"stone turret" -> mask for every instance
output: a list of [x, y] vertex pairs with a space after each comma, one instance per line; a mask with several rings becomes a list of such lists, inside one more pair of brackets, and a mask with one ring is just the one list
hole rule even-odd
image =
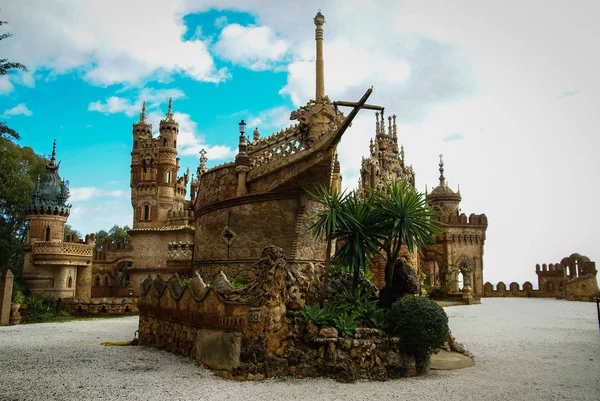
[[31, 203], [26, 206], [27, 213], [26, 217], [29, 223], [29, 228], [28, 243], [39, 241], [62, 241], [64, 234], [64, 226], [70, 213], [71, 205], [66, 203], [69, 196], [68, 182], [63, 181], [60, 177], [58, 171], [61, 163], [56, 163], [56, 140], [54, 140], [52, 154], [50, 161], [46, 165], [46, 175], [41, 179], [38, 177]]
[[426, 199], [431, 202], [434, 207], [440, 211], [444, 215], [459, 215], [459, 207], [461, 200], [460, 189], [455, 193], [448, 185], [444, 175], [444, 170], [443, 155], [440, 154], [439, 170], [440, 172], [439, 185], [431, 191], [431, 193], [427, 194]]
[[31, 203], [26, 206], [27, 213], [26, 217], [29, 224], [28, 237], [24, 247], [25, 252], [23, 270], [23, 278], [27, 287], [32, 291], [50, 294], [56, 297], [67, 298], [89, 299], [91, 295], [91, 264], [94, 236], [86, 236], [86, 241], [78, 241], [77, 236], [70, 237], [68, 242], [64, 242], [64, 227], [70, 213], [71, 205], [66, 203], [69, 196], [68, 182], [62, 180], [58, 172], [61, 164], [56, 162], [56, 140], [54, 140], [52, 154], [50, 161], [46, 163], [46, 174], [42, 179], [38, 179]]

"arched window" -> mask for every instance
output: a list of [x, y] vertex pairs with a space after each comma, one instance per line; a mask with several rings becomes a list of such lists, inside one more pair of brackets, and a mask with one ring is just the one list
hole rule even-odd
[[138, 141], [135, 141], [134, 144], [134, 149], [138, 149], [139, 143], [138, 145]]
[[143, 220], [149, 220], [149, 204], [148, 206], [147, 204], [143, 206]]
[[171, 173], [170, 171], [166, 171], [165, 177], [166, 183], [170, 183], [171, 179]]
[[104, 286], [109, 286], [109, 279], [107, 275], [104, 279]]
[[176, 148], [177, 147], [176, 142], [175, 140], [174, 143], [173, 147]]
[[50, 241], [51, 237], [51, 230], [49, 226], [46, 228], [45, 235], [45, 241], [48, 242]]
[[95, 281], [95, 286], [98, 286], [96, 287], [100, 286], [100, 277], [98, 276], [96, 276]]
[[67, 282], [67, 288], [72, 288], [72, 277], [69, 276]]

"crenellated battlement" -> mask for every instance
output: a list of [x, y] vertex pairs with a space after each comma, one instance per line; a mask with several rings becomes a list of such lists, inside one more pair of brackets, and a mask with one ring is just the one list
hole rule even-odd
[[471, 226], [476, 227], [488, 227], [488, 222], [486, 214], [476, 215], [478, 214], [472, 214], [467, 218], [466, 214], [463, 213], [459, 215], [438, 215], [432, 218], [432, 220], [438, 221], [444, 224], [451, 225]]

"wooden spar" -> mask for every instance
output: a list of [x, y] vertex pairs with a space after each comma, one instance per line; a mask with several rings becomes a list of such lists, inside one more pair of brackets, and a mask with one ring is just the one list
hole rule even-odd
[[[358, 106], [358, 102], [338, 101], [333, 102], [334, 106], [341, 106], [354, 107]], [[374, 105], [369, 104], [365, 104], [361, 106], [362, 109], [366, 109], [383, 111], [385, 107]]]
[[[342, 123], [337, 132], [331, 143], [335, 145], [340, 141], [342, 136], [353, 120], [361, 108], [364, 108], [367, 100], [371, 94], [373, 90], [372, 88], [369, 88], [362, 97], [357, 103], [352, 105], [353, 109], [348, 115]], [[350, 103], [349, 101], [344, 103]], [[340, 102], [337, 103], [341, 105]]]

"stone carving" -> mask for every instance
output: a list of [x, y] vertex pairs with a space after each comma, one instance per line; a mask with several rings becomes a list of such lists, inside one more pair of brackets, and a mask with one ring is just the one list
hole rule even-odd
[[178, 242], [173, 242], [169, 243], [168, 247], [168, 251], [167, 260], [191, 260], [193, 251], [193, 242], [188, 242], [184, 243], [180, 241]]
[[62, 242], [35, 242], [32, 247], [32, 254], [44, 254], [67, 255], [92, 257], [93, 251], [93, 244]]

